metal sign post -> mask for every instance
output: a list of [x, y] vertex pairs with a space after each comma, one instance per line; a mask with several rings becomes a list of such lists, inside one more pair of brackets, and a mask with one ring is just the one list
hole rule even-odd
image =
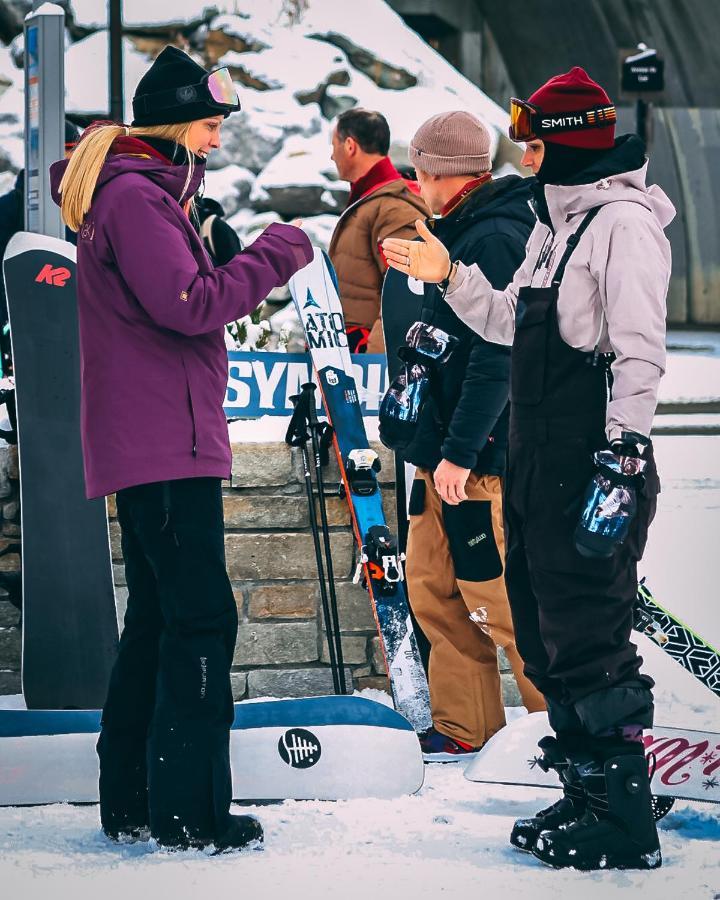
[[38, 6], [25, 18], [25, 230], [60, 238], [65, 236], [59, 209], [52, 200], [49, 181], [49, 166], [64, 156], [64, 11], [59, 5], [47, 2]]

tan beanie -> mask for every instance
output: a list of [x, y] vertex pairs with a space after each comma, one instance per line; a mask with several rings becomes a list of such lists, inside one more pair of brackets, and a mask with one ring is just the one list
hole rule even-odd
[[490, 146], [491, 138], [486, 127], [473, 115], [464, 111], [452, 111], [435, 115], [426, 121], [416, 132], [411, 142], [408, 153], [411, 166], [432, 175], [450, 176], [479, 174], [491, 170]]

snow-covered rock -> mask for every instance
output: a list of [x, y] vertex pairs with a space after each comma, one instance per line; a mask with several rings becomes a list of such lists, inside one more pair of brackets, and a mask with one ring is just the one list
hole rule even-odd
[[219, 202], [223, 207], [226, 217], [231, 216], [239, 210], [243, 204], [249, 197], [255, 176], [249, 169], [233, 164], [220, 169], [206, 171], [205, 178], [205, 195]]
[[281, 149], [286, 139], [295, 134], [309, 137], [319, 132], [323, 126], [318, 109], [314, 105], [302, 106], [286, 91], [268, 91], [260, 92], [241, 88], [239, 92], [242, 108], [240, 112], [232, 115], [225, 121], [222, 133], [223, 147], [211, 154], [224, 164], [237, 163], [258, 174]]
[[[191, 29], [221, 13], [234, 11], [237, 4], [231, 0], [175, 0], [171, 3], [143, 0], [123, 0], [123, 23], [125, 28], [170, 31], [180, 29]], [[108, 20], [107, 3], [102, 0], [71, 0], [75, 24], [83, 29], [96, 30], [107, 28]]]
[[9, 69], [7, 77], [14, 77], [14, 82], [0, 94], [0, 171], [16, 172], [24, 166], [24, 87], [22, 71]]
[[369, 77], [381, 88], [392, 90], [403, 90], [415, 86], [418, 81], [417, 77], [403, 68], [392, 64], [384, 60], [367, 48], [359, 45], [345, 35], [334, 31], [308, 35], [308, 37], [331, 44], [345, 52], [351, 64], [358, 70]]
[[0, 171], [0, 197], [10, 192], [13, 188], [17, 177], [15, 173], [10, 171]]
[[[407, 166], [407, 147], [412, 136], [425, 117], [443, 110], [468, 109], [486, 120], [492, 127], [494, 149], [501, 144], [498, 164], [514, 159], [505, 136], [509, 116], [427, 45], [383, 0], [365, 0], [361, 3], [314, 0], [180, 0], [164, 5], [155, 0], [124, 0], [124, 26], [133, 33], [124, 38], [125, 121], [132, 119], [131, 99], [139, 79], [167, 41], [185, 47], [205, 66], [228, 65], [236, 80], [243, 110], [224, 121], [221, 148], [209, 156], [205, 191], [224, 205], [240, 234], [259, 212], [286, 218], [298, 216], [326, 224], [344, 208], [349, 185], [338, 181], [330, 158], [330, 136], [336, 115], [355, 105], [380, 110], [389, 121], [392, 138], [390, 156], [398, 167]], [[74, 23], [66, 35], [66, 108], [72, 115], [105, 117], [108, 111], [107, 68], [107, 5], [104, 0], [69, 0]], [[23, 74], [16, 67], [23, 54], [22, 35], [9, 48], [0, 48], [0, 170], [14, 171], [23, 166]]]
[[[94, 33], [70, 46], [65, 55], [66, 101], [66, 112], [89, 116], [107, 117], [109, 108], [109, 84], [107, 76], [108, 46], [108, 32], [103, 30]], [[129, 39], [123, 38], [123, 56], [125, 88], [125, 114], [124, 119], [127, 123], [132, 120], [132, 97], [136, 85], [147, 70], [149, 62], [145, 55], [140, 53]]]
[[328, 84], [349, 84], [351, 67], [345, 54], [333, 46], [321, 43], [311, 44], [306, 37], [295, 32], [283, 32], [279, 31], [272, 37], [273, 45], [255, 52], [231, 52], [219, 59], [218, 65], [227, 65], [240, 82], [251, 87], [260, 85], [259, 90], [288, 88], [301, 103], [317, 102]]
[[310, 216], [325, 212], [340, 212], [344, 206], [350, 189], [345, 183], [331, 180], [330, 144], [329, 133], [325, 130], [318, 135], [308, 138], [293, 136], [286, 141], [283, 148], [267, 165], [255, 182], [250, 198], [251, 205], [257, 210], [272, 209], [285, 216]]
[[[195, 44], [203, 48], [209, 65], [215, 66], [222, 57], [231, 52], [242, 53], [250, 51], [260, 51], [270, 46], [257, 31], [249, 26], [247, 17], [232, 15], [230, 16], [220, 16], [214, 19], [207, 25], [198, 30], [193, 37]], [[270, 36], [270, 30], [265, 27], [266, 37]]]
[[337, 215], [325, 214], [308, 217], [302, 219], [302, 228], [308, 236], [312, 244], [327, 250], [329, 246], [332, 234], [339, 218]]
[[22, 78], [22, 72], [18, 70], [12, 57], [10, 49], [7, 47], [0, 46], [0, 95], [16, 81]]

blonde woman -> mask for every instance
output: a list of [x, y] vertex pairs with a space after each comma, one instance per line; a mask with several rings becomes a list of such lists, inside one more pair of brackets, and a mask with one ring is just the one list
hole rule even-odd
[[284, 283], [311, 259], [310, 241], [299, 228], [272, 224], [246, 251], [214, 269], [192, 222], [192, 198], [201, 183], [208, 154], [219, 146], [222, 120], [241, 107], [227, 69], [207, 72], [179, 49], [166, 47], [140, 82], [133, 100], [134, 120], [130, 127], [99, 123], [86, 131], [69, 161], [58, 162], [50, 169], [53, 191], [67, 225], [78, 233], [78, 300], [82, 367], [81, 418], [87, 497], [116, 494], [129, 596], [124, 628], [104, 710], [99, 742], [101, 823], [106, 835], [115, 840], [152, 836], [163, 846], [238, 849], [262, 840], [262, 828], [254, 817], [230, 815], [231, 787], [228, 734], [234, 714], [229, 674], [236, 640], [237, 611], [225, 564], [221, 480], [230, 476], [231, 456], [223, 403], [228, 370], [223, 325], [252, 311], [271, 289]]

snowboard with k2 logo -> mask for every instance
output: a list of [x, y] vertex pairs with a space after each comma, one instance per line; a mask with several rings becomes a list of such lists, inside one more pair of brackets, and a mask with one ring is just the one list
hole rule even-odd
[[20, 232], [10, 240], [3, 262], [11, 331], [16, 392], [22, 523], [22, 689], [28, 709], [92, 709], [103, 705], [118, 640], [118, 636], [105, 499], [86, 500], [80, 428], [80, 364], [76, 286], [76, 248], [70, 243], [43, 235]]

